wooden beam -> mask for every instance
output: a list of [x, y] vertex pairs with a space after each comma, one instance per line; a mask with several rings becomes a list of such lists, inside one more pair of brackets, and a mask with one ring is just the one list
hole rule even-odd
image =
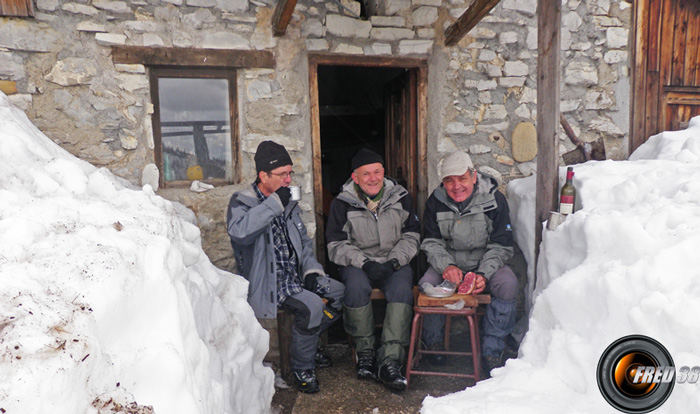
[[498, 4], [500, 0], [476, 0], [456, 21], [445, 30], [445, 45], [450, 46], [454, 45], [460, 41], [468, 32], [488, 14], [490, 10]]
[[286, 32], [287, 27], [290, 21], [298, 0], [279, 0], [274, 11], [271, 22], [274, 35], [277, 36], [283, 36]]
[[[558, 189], [558, 144], [557, 131], [560, 120], [560, 50], [561, 28], [561, 1], [538, 0], [538, 47], [537, 88], [537, 128], [538, 146], [536, 186], [535, 261], [539, 254], [539, 247], [542, 240], [542, 223], [548, 219], [550, 211], [556, 211], [558, 203], [557, 197]], [[535, 272], [535, 285], [537, 280]]]
[[133, 46], [112, 46], [112, 56], [114, 64], [139, 64], [153, 66], [179, 66], [232, 68], [275, 68], [275, 60], [272, 52], [268, 51], [183, 48], [164, 48]]

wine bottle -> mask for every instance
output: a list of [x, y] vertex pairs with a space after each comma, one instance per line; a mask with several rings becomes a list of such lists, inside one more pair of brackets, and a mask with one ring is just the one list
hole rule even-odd
[[560, 200], [559, 213], [566, 215], [571, 214], [573, 211], [575, 201], [576, 191], [575, 187], [573, 185], [572, 181], [574, 174], [573, 167], [567, 167], [566, 183], [562, 186], [560, 194]]

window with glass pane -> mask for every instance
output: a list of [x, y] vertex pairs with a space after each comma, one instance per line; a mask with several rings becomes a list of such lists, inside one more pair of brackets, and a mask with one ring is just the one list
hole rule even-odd
[[230, 181], [233, 177], [229, 96], [229, 79], [209, 78], [178, 78], [158, 77], [158, 89], [163, 178], [165, 182], [174, 181], [209, 180], [224, 179]]

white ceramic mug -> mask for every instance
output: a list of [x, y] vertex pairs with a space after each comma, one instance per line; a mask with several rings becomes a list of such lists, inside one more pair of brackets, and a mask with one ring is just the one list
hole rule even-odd
[[295, 201], [299, 201], [301, 198], [301, 187], [299, 186], [289, 186], [289, 187], [291, 194], [291, 200]]

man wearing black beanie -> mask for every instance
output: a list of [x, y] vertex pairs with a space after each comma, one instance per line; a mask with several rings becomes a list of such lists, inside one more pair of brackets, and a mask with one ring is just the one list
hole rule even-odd
[[[301, 392], [311, 393], [319, 391], [315, 368], [331, 366], [332, 361], [318, 344], [319, 334], [337, 320], [340, 313], [344, 288], [343, 284], [328, 277], [315, 257], [312, 241], [308, 236], [297, 201], [290, 201], [291, 192], [288, 188], [292, 179], [292, 161], [285, 147], [272, 141], [265, 141], [259, 144], [254, 158], [257, 175], [256, 180], [251, 186], [232, 194], [227, 213], [227, 226], [236, 260], [237, 272], [249, 281], [248, 301], [258, 318], [276, 318], [278, 306], [294, 315], [290, 348], [290, 358], [294, 381]], [[327, 298], [326, 305], [321, 298]]]
[[[409, 263], [418, 253], [420, 227], [417, 217], [413, 209], [411, 196], [406, 189], [384, 175], [383, 159], [379, 154], [367, 149], [360, 149], [351, 161], [352, 173], [340, 194], [331, 202], [326, 234], [329, 258], [340, 267], [340, 277], [345, 285], [344, 320], [346, 332], [353, 337], [357, 357], [356, 366], [358, 378], [375, 378], [391, 389], [404, 390], [408, 384], [400, 370], [406, 359], [406, 349], [409, 343], [413, 298], [413, 274]], [[376, 352], [372, 306], [370, 296], [372, 288], [379, 288], [384, 292], [387, 302], [380, 347]]]

